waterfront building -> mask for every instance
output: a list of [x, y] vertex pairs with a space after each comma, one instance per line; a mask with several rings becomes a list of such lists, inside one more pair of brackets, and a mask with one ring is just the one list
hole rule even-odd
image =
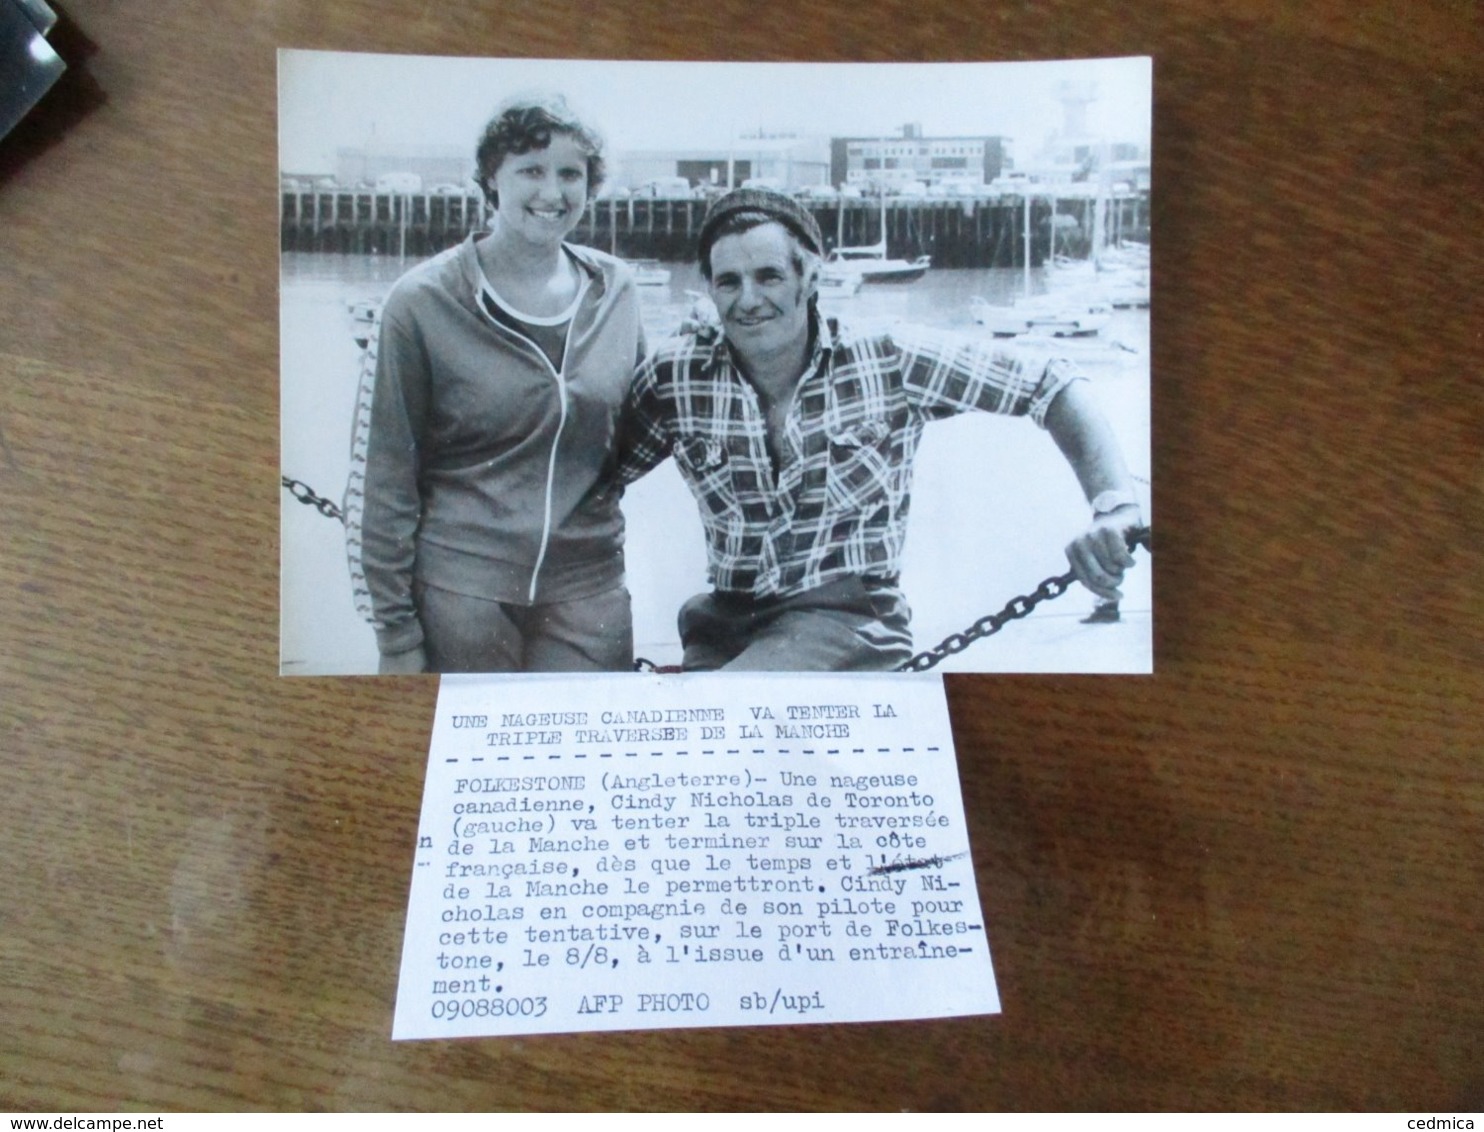
[[749, 180], [760, 181], [787, 192], [830, 183], [831, 171], [830, 142], [826, 137], [762, 131], [737, 136], [732, 142], [718, 146], [671, 149], [625, 150], [618, 154], [616, 184], [645, 196], [645, 190], [679, 177], [687, 180], [693, 189], [723, 191]]
[[839, 137], [831, 140], [831, 182], [837, 185], [848, 185], [863, 189], [879, 187], [893, 193], [916, 181], [930, 189], [951, 183], [988, 184], [1013, 167], [1012, 140], [1000, 135], [925, 136], [919, 123], [908, 123], [896, 137]]
[[387, 178], [406, 180], [408, 176], [417, 178], [425, 190], [441, 186], [452, 186], [473, 191], [474, 155], [471, 147], [380, 143], [375, 146], [343, 147], [336, 149], [335, 181], [343, 187], [373, 187]]

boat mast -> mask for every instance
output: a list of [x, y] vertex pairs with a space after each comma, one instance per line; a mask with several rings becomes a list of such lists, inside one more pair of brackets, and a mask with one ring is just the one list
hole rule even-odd
[[1024, 292], [1028, 298], [1031, 294], [1031, 197], [1030, 186], [1026, 184], [1023, 196], [1023, 256]]
[[1109, 174], [1107, 156], [1107, 145], [1105, 139], [1100, 139], [1097, 149], [1098, 157], [1098, 164], [1092, 238], [1092, 261], [1095, 267], [1101, 262], [1104, 241], [1106, 237], [1105, 211], [1107, 204], [1107, 191]]
[[880, 249], [880, 258], [885, 259], [887, 255], [887, 211], [886, 207], [887, 187], [887, 180], [885, 176], [887, 159], [886, 155], [888, 148], [887, 139], [882, 138], [877, 141], [880, 152], [880, 168], [882, 176], [875, 180], [880, 202], [881, 225], [879, 245]]

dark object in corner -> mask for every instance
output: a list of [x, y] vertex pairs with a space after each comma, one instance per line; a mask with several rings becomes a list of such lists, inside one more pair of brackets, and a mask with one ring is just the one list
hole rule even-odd
[[8, 133], [54, 84], [66, 68], [65, 63], [44, 37], [56, 23], [56, 13], [41, 0], [0, 0], [0, 76], [5, 76], [0, 82], [0, 138]]
[[[63, 5], [35, 0], [0, 0], [0, 186], [33, 160], [69, 137], [77, 124], [108, 100], [105, 94], [86, 66], [99, 47], [73, 23]], [[22, 25], [48, 29], [42, 45], [53, 49], [58, 58], [58, 75], [50, 91], [38, 90], [34, 96], [39, 102], [16, 123], [11, 116], [12, 93], [20, 84], [18, 63], [30, 66], [29, 44], [35, 39]], [[28, 54], [16, 59], [12, 39], [19, 27]]]

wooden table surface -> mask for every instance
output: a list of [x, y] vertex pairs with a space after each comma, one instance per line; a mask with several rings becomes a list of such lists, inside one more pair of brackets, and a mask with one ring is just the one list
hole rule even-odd
[[[0, 150], [0, 1107], [30, 1110], [557, 1108], [1375, 1108], [1444, 1113], [1484, 1107], [1484, 835], [1481, 413], [1484, 25], [1474, 2], [960, 3], [953, 0], [547, 3], [294, 0], [233, 5], [66, 0], [57, 42], [73, 71]], [[1002, 1016], [899, 1024], [779, 1027], [391, 1044], [389, 1028], [435, 683], [432, 679], [284, 679], [276, 675], [278, 484], [275, 47], [502, 56], [876, 60], [1026, 59], [1148, 53], [1156, 57], [1155, 487], [1160, 514], [1156, 677], [952, 677], [948, 682], [978, 872], [1004, 1004]]]

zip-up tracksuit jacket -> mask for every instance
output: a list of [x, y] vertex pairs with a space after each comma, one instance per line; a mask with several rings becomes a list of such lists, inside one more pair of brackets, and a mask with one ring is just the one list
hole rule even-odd
[[614, 444], [620, 410], [643, 349], [638, 296], [627, 266], [607, 254], [567, 244], [567, 252], [591, 278], [569, 328], [562, 368], [557, 371], [537, 345], [487, 314], [480, 302], [480, 276], [473, 237], [408, 272], [393, 286], [381, 314], [374, 390], [369, 411], [360, 557], [380, 650], [393, 655], [424, 641], [412, 593], [412, 580], [467, 596], [524, 605], [571, 601], [605, 592], [624, 581], [622, 490], [614, 481]]

